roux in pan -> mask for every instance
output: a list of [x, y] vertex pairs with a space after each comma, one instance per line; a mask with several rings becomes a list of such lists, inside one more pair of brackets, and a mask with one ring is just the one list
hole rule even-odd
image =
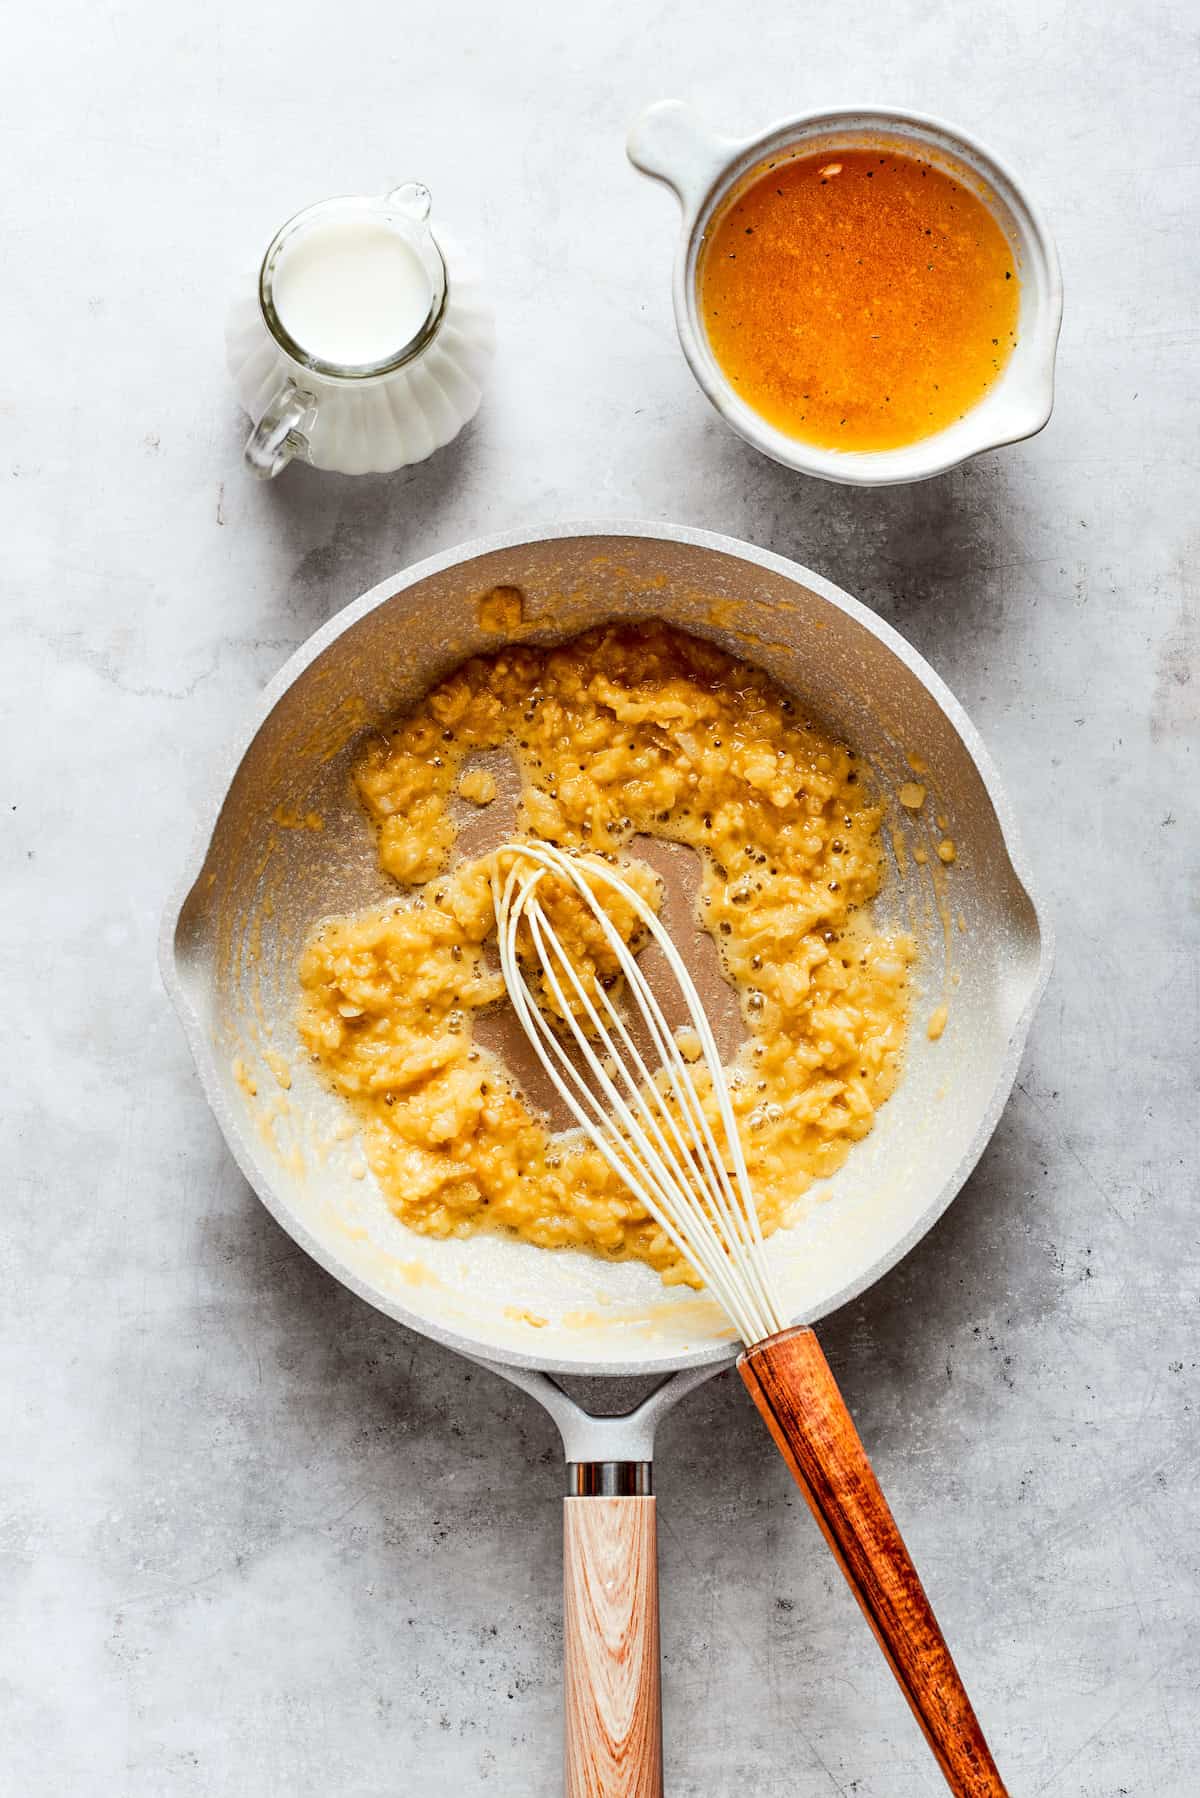
[[[504, 996], [487, 944], [495, 928], [490, 854], [452, 864], [455, 794], [486, 805], [495, 790], [469, 762], [473, 753], [508, 748], [524, 777], [516, 829], [528, 837], [621, 857], [625, 874], [653, 904], [662, 896], [659, 875], [627, 849], [638, 834], [687, 845], [702, 856], [699, 921], [714, 938], [739, 1001], [746, 1035], [731, 1064], [732, 1099], [764, 1230], [778, 1228], [805, 1187], [838, 1168], [893, 1090], [901, 1065], [912, 940], [875, 928], [868, 907], [880, 881], [879, 811], [852, 750], [831, 739], [759, 670], [662, 624], [602, 627], [550, 651], [523, 644], [465, 662], [365, 751], [354, 776], [368, 816], [378, 830], [380, 863], [404, 891], [395, 904], [321, 924], [301, 959], [300, 1036], [327, 1080], [354, 1108], [369, 1164], [399, 1218], [416, 1230], [444, 1237], [500, 1228], [544, 1247], [571, 1246], [650, 1263], [668, 1282], [695, 1281], [677, 1249], [586, 1141], [551, 1131], [496, 1055], [474, 1038], [473, 1019]], [[555, 921], [574, 962], [607, 983], [611, 973], [595, 922], [563, 893]], [[635, 925], [608, 895], [606, 907], [627, 942]]]

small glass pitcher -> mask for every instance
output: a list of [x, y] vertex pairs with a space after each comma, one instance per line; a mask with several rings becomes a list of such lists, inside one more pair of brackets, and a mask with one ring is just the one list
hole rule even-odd
[[[429, 222], [432, 198], [426, 186], [411, 182], [376, 197], [342, 197], [312, 205], [282, 226], [265, 252], [253, 295], [243, 295], [231, 309], [226, 332], [228, 363], [243, 404], [255, 424], [243, 453], [249, 469], [262, 478], [274, 477], [295, 457], [343, 473], [386, 472], [423, 459], [455, 436], [477, 409], [494, 339], [492, 320], [468, 261], [440, 230], [436, 236]], [[370, 269], [355, 270], [352, 258], [365, 256], [368, 238], [379, 248], [406, 246], [411, 292], [389, 313], [389, 296], [370, 292]], [[302, 327], [280, 293], [298, 254], [303, 258], [310, 301]], [[369, 314], [370, 357], [359, 360], [349, 350], [356, 320], [348, 315], [357, 307]], [[330, 353], [330, 338], [340, 341], [338, 353]]]

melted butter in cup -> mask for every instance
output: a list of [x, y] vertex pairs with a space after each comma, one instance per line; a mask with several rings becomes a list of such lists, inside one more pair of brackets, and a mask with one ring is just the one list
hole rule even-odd
[[708, 226], [697, 271], [699, 308], [712, 353], [741, 399], [781, 432], [825, 448], [864, 451], [899, 449], [945, 429], [967, 415], [1002, 373], [1017, 341], [1020, 284], [1011, 247], [993, 213], [965, 182], [928, 160], [886, 148], [851, 148], [773, 160], [743, 183]]

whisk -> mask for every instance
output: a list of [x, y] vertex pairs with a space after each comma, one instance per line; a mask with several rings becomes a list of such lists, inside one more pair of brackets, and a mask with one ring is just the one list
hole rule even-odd
[[[570, 855], [547, 843], [510, 843], [499, 853], [494, 878], [500, 964], [515, 1013], [551, 1082], [583, 1132], [724, 1308], [744, 1344], [738, 1369], [871, 1626], [952, 1790], [962, 1798], [1005, 1798], [1005, 1790], [962, 1682], [842, 1396], [811, 1328], [790, 1326], [769, 1264], [728, 1083], [709, 1020], [680, 953], [653, 909], [610, 862], [593, 855]], [[583, 904], [622, 977], [610, 987], [572, 959], [542, 901], [559, 882]], [[692, 1041], [685, 1051], [635, 955], [602, 900], [605, 894], [621, 902], [660, 950], [686, 1010]], [[633, 1018], [617, 1003], [627, 994]], [[711, 1106], [697, 1081], [702, 1069]]]

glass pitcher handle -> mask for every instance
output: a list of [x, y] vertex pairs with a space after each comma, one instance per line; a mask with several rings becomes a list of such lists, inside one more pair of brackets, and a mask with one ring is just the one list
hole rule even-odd
[[315, 419], [317, 402], [313, 393], [298, 387], [291, 379], [285, 379], [277, 390], [247, 441], [244, 451], [245, 464], [260, 479], [274, 478], [295, 457], [308, 455], [307, 433]]

